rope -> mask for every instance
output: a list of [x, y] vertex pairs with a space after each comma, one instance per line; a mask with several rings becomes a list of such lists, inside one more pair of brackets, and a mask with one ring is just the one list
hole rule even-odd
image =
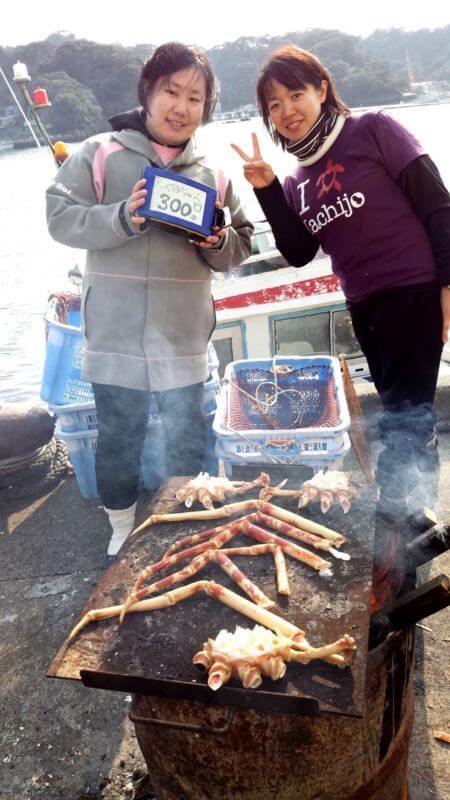
[[0, 460], [0, 475], [4, 474], [24, 468], [28, 466], [41, 457], [48, 445], [48, 443], [43, 446], [31, 452], [7, 459]]
[[[295, 427], [297, 423], [301, 420], [306, 410], [304, 393], [296, 389], [279, 389], [277, 381], [270, 381], [264, 380], [257, 385], [254, 396], [241, 387], [238, 382], [234, 384], [238, 391], [256, 405], [261, 415], [265, 418], [272, 428], [276, 429], [273, 421], [267, 418], [270, 413], [277, 407], [280, 397], [284, 395], [290, 395], [288, 396], [298, 395], [303, 406], [298, 412], [291, 424], [291, 427]], [[260, 398], [259, 394], [263, 386], [273, 386], [275, 390], [271, 395], [266, 394], [264, 398]], [[295, 408], [294, 400], [290, 406]], [[226, 380], [225, 383], [231, 383], [231, 381]]]

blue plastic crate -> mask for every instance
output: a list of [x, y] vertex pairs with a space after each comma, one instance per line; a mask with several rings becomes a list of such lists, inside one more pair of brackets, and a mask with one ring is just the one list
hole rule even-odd
[[[97, 444], [98, 432], [97, 428], [69, 432], [62, 429], [59, 421], [56, 428], [56, 435], [63, 440], [66, 444], [81, 496], [87, 499], [94, 499], [98, 497], [97, 485], [95, 471], [95, 456]], [[151, 490], [157, 489], [167, 477], [164, 452], [164, 435], [159, 417], [155, 422], [150, 419], [141, 459], [141, 474], [139, 487]], [[209, 415], [206, 419], [206, 444], [205, 457], [202, 469], [212, 475], [217, 475], [219, 463], [215, 450], [216, 439], [212, 424], [214, 415]]]
[[323, 456], [342, 449], [350, 422], [338, 360], [328, 356], [292, 357], [231, 362], [226, 368], [224, 383], [219, 396], [214, 426], [221, 453], [228, 457], [249, 458], [257, 452], [262, 463], [301, 463], [300, 458], [310, 458], [313, 453]]
[[92, 384], [82, 378], [83, 350], [83, 338], [79, 327], [72, 325], [66, 325], [46, 319], [47, 342], [45, 363], [41, 387], [41, 398], [53, 405], [77, 404], [89, 402], [93, 400]]
[[[47, 347], [41, 389], [41, 399], [47, 401], [58, 416], [65, 414], [65, 420], [63, 428], [69, 432], [87, 428], [92, 429], [92, 420], [88, 425], [83, 423], [83, 413], [92, 414], [91, 404], [95, 403], [91, 383], [82, 379], [83, 349], [83, 337], [79, 326], [80, 312], [69, 311], [69, 325], [64, 325], [46, 316]], [[208, 415], [216, 410], [216, 400], [219, 387], [218, 358], [211, 341], [208, 346], [208, 368], [209, 374], [205, 384], [204, 414]], [[66, 413], [62, 411], [61, 406], [67, 406]], [[73, 419], [69, 420], [69, 413], [73, 413]]]
[[[76, 403], [69, 405], [50, 405], [50, 408], [57, 417], [60, 428], [63, 433], [73, 433], [78, 431], [91, 430], [96, 430], [98, 425], [95, 400], [84, 403]], [[219, 388], [219, 376], [217, 371], [210, 376], [209, 380], [204, 383], [203, 413], [205, 417], [209, 417], [214, 414], [217, 406], [217, 399]], [[150, 403], [149, 425], [160, 421], [159, 413], [156, 401], [152, 396]]]
[[[94, 499], [98, 497], [95, 469], [95, 456], [97, 444], [98, 430], [83, 430], [70, 433], [62, 431], [58, 424], [56, 430], [56, 435], [65, 442], [81, 496], [86, 499]], [[140, 488], [150, 489], [157, 489], [166, 477], [164, 458], [164, 443], [161, 425], [150, 425], [144, 446], [141, 464]]]

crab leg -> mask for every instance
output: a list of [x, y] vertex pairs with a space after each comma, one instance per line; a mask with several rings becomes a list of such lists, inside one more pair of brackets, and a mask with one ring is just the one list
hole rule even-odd
[[216, 661], [211, 666], [209, 670], [208, 680], [207, 683], [210, 688], [215, 691], [219, 689], [223, 684], [227, 683], [231, 676], [232, 671], [230, 665], [221, 661]]
[[[208, 541], [173, 555], [145, 568], [138, 577], [133, 590], [126, 599], [123, 605], [123, 609], [120, 616], [120, 621], [122, 622], [127, 611], [133, 604], [143, 598], [148, 594], [147, 589], [141, 589], [142, 583], [148, 578], [161, 571], [194, 555], [195, 556], [207, 550], [213, 550], [221, 547], [236, 535], [238, 531], [236, 523], [227, 527], [219, 534]], [[209, 562], [207, 558], [194, 573], [201, 569], [203, 565]], [[187, 566], [187, 576], [189, 576], [189, 569], [190, 565]]]
[[320, 504], [322, 513], [327, 513], [331, 507], [333, 502], [333, 493], [328, 490], [320, 490]]
[[331, 568], [331, 563], [299, 546], [287, 541], [280, 537], [274, 534], [268, 533], [258, 526], [254, 525], [249, 518], [243, 521], [240, 529], [252, 538], [265, 543], [269, 542], [277, 545], [282, 549], [284, 553], [302, 562], [307, 564], [317, 570], [325, 570]]
[[256, 479], [250, 482], [246, 481], [232, 481], [234, 488], [234, 493], [244, 493], [250, 490], [259, 486], [268, 487], [270, 483], [270, 476], [266, 473], [262, 472]]
[[314, 522], [292, 512], [287, 511], [273, 504], [260, 501], [257, 503], [258, 510], [271, 516], [291, 524], [298, 528], [318, 535], [332, 542], [333, 546], [338, 547], [347, 540], [344, 536], [318, 523]]
[[181, 550], [169, 556], [165, 556], [160, 561], [148, 566], [141, 572], [136, 581], [134, 587], [135, 591], [139, 589], [143, 582], [157, 573], [166, 569], [188, 558], [198, 555], [208, 549], [215, 549], [221, 547], [233, 538], [237, 533], [241, 520], [238, 520], [223, 527], [215, 536], [211, 537], [207, 540], [185, 550]]
[[301, 642], [304, 638], [304, 632], [288, 621], [268, 610], [260, 607], [223, 586], [214, 582], [205, 582], [203, 589], [210, 596], [222, 602], [236, 611], [269, 629], [290, 639], [294, 642]]
[[[194, 595], [203, 590], [207, 581], [197, 581], [186, 586], [180, 587], [157, 597], [142, 601], [134, 605], [130, 609], [132, 613], [140, 611], [151, 611], [170, 607], [181, 601], [186, 599]], [[89, 611], [73, 629], [69, 635], [69, 639], [73, 638], [87, 625], [91, 622], [114, 617], [120, 615], [123, 605], [118, 605], [99, 609], [93, 609]]]
[[152, 515], [145, 520], [141, 525], [132, 532], [131, 536], [135, 535], [151, 525], [166, 522], [177, 522], [191, 520], [220, 519], [255, 510], [258, 500], [249, 500], [222, 506], [214, 509], [199, 511]]
[[128, 609], [135, 603], [156, 592], [170, 587], [191, 577], [213, 561], [219, 565], [257, 605], [267, 608], [275, 607], [275, 603], [262, 592], [242, 571], [237, 568], [229, 558], [216, 550], [210, 549], [196, 558], [181, 570], [131, 594], [125, 601], [119, 620], [121, 624]]
[[214, 537], [210, 540], [199, 544], [195, 546], [176, 553], [168, 557], [164, 557], [159, 561], [146, 567], [140, 574], [136, 580], [134, 586], [134, 592], [138, 591], [144, 582], [148, 579], [153, 577], [157, 573], [177, 564], [182, 561], [191, 557], [196, 557], [207, 550], [214, 549], [216, 546]]
[[309, 502], [316, 502], [319, 498], [319, 490], [312, 486], [305, 486], [300, 489], [298, 506], [301, 508], [309, 504]]
[[258, 511], [256, 514], [257, 521], [279, 532], [289, 536], [303, 543], [311, 546], [318, 550], [329, 551], [332, 546], [330, 540], [325, 540], [316, 535], [300, 529], [281, 520]]
[[276, 604], [262, 592], [228, 557], [216, 549], [213, 553], [211, 560], [214, 560], [246, 593], [254, 603], [264, 608], [273, 608]]
[[344, 490], [339, 490], [341, 491], [336, 492], [336, 499], [340, 504], [344, 512], [344, 513], [348, 513], [351, 507], [350, 497], [348, 492]]
[[126, 613], [133, 604], [156, 592], [168, 589], [175, 584], [183, 581], [193, 576], [213, 560], [214, 549], [210, 549], [195, 558], [187, 565], [180, 570], [148, 586], [135, 590], [126, 598], [120, 617], [120, 622], [122, 622]]
[[277, 587], [278, 593], [289, 596], [291, 595], [290, 589], [286, 565], [286, 562], [283, 550], [277, 544], [274, 549], [274, 559], [276, 570]]
[[164, 555], [165, 558], [171, 555], [175, 552], [183, 548], [211, 538], [226, 529], [229, 525], [223, 525], [218, 527], [209, 529], [196, 534], [193, 534], [182, 539], [175, 541], [168, 549]]
[[276, 487], [272, 487], [268, 486], [263, 488], [260, 492], [259, 499], [263, 501], [269, 501], [273, 496], [280, 497], [288, 497], [297, 498], [299, 495], [299, 490], [293, 490], [280, 488]]
[[[301, 642], [304, 638], [304, 632], [293, 624], [271, 612], [258, 606], [217, 583], [210, 581], [197, 581], [186, 586], [179, 587], [162, 595], [135, 603], [129, 610], [133, 613], [167, 608], [196, 594], [203, 591], [209, 596], [220, 601], [239, 613], [277, 633], [282, 634], [294, 642]], [[94, 609], [88, 612], [74, 628], [68, 638], [74, 638], [81, 629], [91, 622], [114, 617], [120, 615], [123, 605], [119, 605], [100, 609]]]
[[316, 648], [308, 646], [306, 650], [290, 652], [290, 660], [299, 661], [304, 664], [308, 664], [312, 659], [318, 659], [331, 660], [331, 656], [340, 655], [343, 660], [345, 666], [351, 663], [357, 648], [355, 643], [355, 639], [346, 633], [344, 636], [332, 643]]
[[220, 551], [228, 555], [256, 555], [268, 553], [273, 553], [276, 570], [277, 586], [277, 590], [279, 594], [290, 595], [290, 591], [286, 567], [286, 563], [283, 551], [279, 546], [271, 543], [267, 543], [248, 547], [235, 547]]

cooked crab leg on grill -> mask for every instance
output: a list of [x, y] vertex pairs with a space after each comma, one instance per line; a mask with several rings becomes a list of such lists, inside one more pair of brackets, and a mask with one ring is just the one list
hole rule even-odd
[[277, 545], [282, 549], [284, 553], [310, 566], [319, 571], [323, 571], [328, 570], [331, 566], [330, 562], [313, 553], [274, 534], [268, 532], [253, 523], [253, 514], [241, 523], [240, 530], [250, 537], [264, 543], [271, 543]]
[[322, 538], [307, 531], [304, 531], [288, 523], [267, 514], [257, 511], [256, 516], [257, 521], [279, 532], [290, 536], [303, 543], [311, 546], [318, 550], [329, 552], [332, 547], [331, 541]]
[[277, 545], [269, 543], [245, 547], [237, 547], [229, 548], [221, 551], [228, 555], [256, 555], [269, 553], [273, 553], [276, 570], [277, 586], [277, 590], [279, 594], [290, 595], [290, 591], [284, 554], [281, 548]]
[[334, 548], [330, 540], [322, 539], [314, 534], [303, 531], [287, 523], [258, 511], [255, 515], [248, 515], [255, 516], [257, 521], [279, 532], [310, 545], [316, 549], [327, 552], [331, 555], [340, 560], [350, 560], [350, 555]]
[[311, 479], [302, 483], [298, 490], [283, 489], [280, 485], [274, 487], [266, 486], [260, 491], [260, 499], [268, 502], [273, 496], [298, 498], [298, 504], [301, 508], [312, 502], [320, 502], [321, 509], [325, 514], [333, 504], [340, 504], [346, 514], [351, 508], [351, 500], [360, 495], [350, 481], [351, 473], [330, 470], [317, 472]]
[[249, 491], [254, 488], [268, 485], [270, 481], [269, 476], [265, 473], [261, 473], [259, 477], [252, 482], [240, 481], [232, 481], [224, 477], [214, 477], [205, 472], [201, 472], [196, 478], [190, 480], [179, 489], [176, 494], [176, 499], [180, 502], [184, 502], [186, 507], [189, 508], [197, 501], [201, 503], [205, 509], [212, 509], [214, 502], [225, 502], [226, 495], [241, 494]]
[[151, 525], [163, 522], [176, 522], [190, 520], [197, 520], [220, 519], [252, 511], [257, 507], [258, 500], [248, 500], [208, 510], [198, 511], [191, 511], [179, 513], [159, 514], [148, 517], [141, 525], [132, 532], [131, 536], [135, 535]]
[[334, 547], [340, 547], [342, 543], [346, 541], [345, 537], [335, 531], [320, 524], [270, 503], [262, 501], [258, 501], [257, 506], [258, 511], [286, 522], [302, 530], [313, 533], [326, 539], [330, 540]]
[[203, 644], [203, 649], [194, 656], [193, 663], [199, 670], [208, 672], [208, 685], [215, 691], [232, 677], [237, 677], [245, 688], [259, 688], [265, 675], [275, 681], [285, 676], [286, 670], [286, 662], [294, 661], [306, 664], [312, 660], [324, 656], [343, 655], [344, 663], [340, 666], [347, 666], [354, 657], [356, 648], [354, 639], [346, 634], [337, 641], [319, 648], [312, 648], [305, 640], [295, 645], [291, 640], [258, 625], [251, 629], [245, 629], [237, 626], [234, 634], [222, 629], [214, 639], [209, 639]]
[[150, 565], [140, 572], [134, 586], [134, 590], [139, 589], [143, 582], [149, 578], [153, 577], [156, 573], [164, 570], [190, 557], [198, 555], [208, 549], [217, 549], [223, 546], [235, 536], [238, 530], [242, 520], [237, 520], [221, 530], [213, 537], [206, 541], [185, 550], [180, 551], [169, 556], [165, 556], [160, 561]]
[[[290, 647], [301, 653], [307, 653], [311, 648], [304, 636], [304, 631], [288, 621], [240, 596], [217, 583], [210, 581], [198, 581], [185, 586], [179, 587], [160, 596], [140, 601], [130, 608], [131, 613], [150, 611], [168, 608], [201, 592], [205, 592], [209, 596], [223, 603], [237, 612], [279, 635], [289, 640]], [[119, 605], [98, 609], [91, 609], [73, 629], [68, 639], [74, 638], [85, 626], [92, 622], [115, 617], [120, 615], [123, 605]], [[342, 668], [348, 666], [351, 657], [356, 649], [349, 638], [346, 649], [335, 649], [322, 656], [314, 655]]]
[[[265, 544], [249, 547], [232, 548], [219, 552], [219, 548], [225, 544], [239, 532], [238, 528], [243, 520], [239, 520], [220, 533], [215, 539], [171, 556], [166, 557], [143, 570], [137, 580], [133, 591], [124, 602], [119, 622], [122, 622], [128, 610], [133, 604], [158, 591], [165, 589], [194, 575], [211, 562], [217, 563], [249, 596], [256, 603], [266, 608], [274, 607], [275, 603], [262, 592], [250, 579], [229, 560], [228, 555], [258, 555], [270, 552], [274, 557], [276, 572], [278, 593], [290, 595], [285, 559], [282, 549], [279, 545], [268, 540]], [[197, 555], [186, 567], [147, 587], [140, 589], [144, 580], [193, 555]], [[328, 565], [328, 563], [320, 560], [321, 564]]]
[[[156, 597], [140, 601], [130, 607], [130, 613], [168, 608], [202, 591], [247, 617], [260, 624], [295, 641], [303, 642], [304, 632], [290, 622], [238, 595], [234, 592], [219, 584], [212, 581], [197, 581], [185, 586], [179, 587]], [[124, 605], [117, 605], [101, 609], [94, 609], [86, 613], [80, 622], [75, 626], [68, 639], [74, 638], [88, 623], [103, 619], [112, 618], [120, 615]]]
[[347, 664], [351, 663], [354, 657], [356, 650], [355, 639], [346, 633], [343, 637], [329, 644], [317, 648], [309, 647], [301, 652], [297, 652], [290, 657], [304, 664], [308, 664], [312, 659], [321, 659], [326, 660], [330, 657], [338, 654], [342, 656]]
[[212, 538], [225, 529], [228, 525], [224, 525], [213, 528], [185, 537], [174, 542], [167, 550], [164, 557], [168, 557], [177, 551]]
[[217, 550], [208, 550], [193, 560], [182, 569], [146, 587], [133, 592], [127, 599], [120, 615], [120, 622], [122, 622], [127, 611], [133, 604], [158, 591], [164, 590], [193, 576], [210, 563], [215, 562], [225, 571], [250, 598], [254, 602], [264, 608], [273, 608], [276, 604], [269, 598], [239, 569], [233, 563], [226, 554]]
[[320, 502], [321, 509], [325, 514], [334, 503], [339, 503], [346, 514], [350, 510], [351, 504], [351, 500], [358, 496], [358, 492], [355, 487], [350, 484], [350, 473], [331, 471], [321, 471], [315, 474], [312, 478], [301, 485], [299, 491], [299, 507], [303, 507], [310, 502]]

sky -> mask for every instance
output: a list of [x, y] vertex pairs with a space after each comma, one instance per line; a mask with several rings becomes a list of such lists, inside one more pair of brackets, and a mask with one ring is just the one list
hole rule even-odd
[[172, 0], [160, 6], [155, 0], [143, 0], [130, 4], [114, 4], [109, 0], [79, 0], [75, 2], [57, 3], [53, 0], [41, 0], [28, 5], [25, 14], [12, 4], [8, 15], [3, 14], [0, 32], [0, 46], [15, 46], [43, 39], [56, 30], [67, 30], [79, 38], [86, 38], [102, 43], [114, 42], [128, 46], [141, 43], [160, 44], [171, 39], [197, 44], [207, 48], [245, 36], [277, 35], [296, 30], [300, 31], [310, 28], [333, 28], [355, 35], [366, 36], [378, 28], [403, 28], [407, 30], [442, 27], [450, 23], [450, 10], [444, 0], [378, 0], [370, 5], [359, 0], [323, 0], [317, 3], [281, 0], [220, 0]]

